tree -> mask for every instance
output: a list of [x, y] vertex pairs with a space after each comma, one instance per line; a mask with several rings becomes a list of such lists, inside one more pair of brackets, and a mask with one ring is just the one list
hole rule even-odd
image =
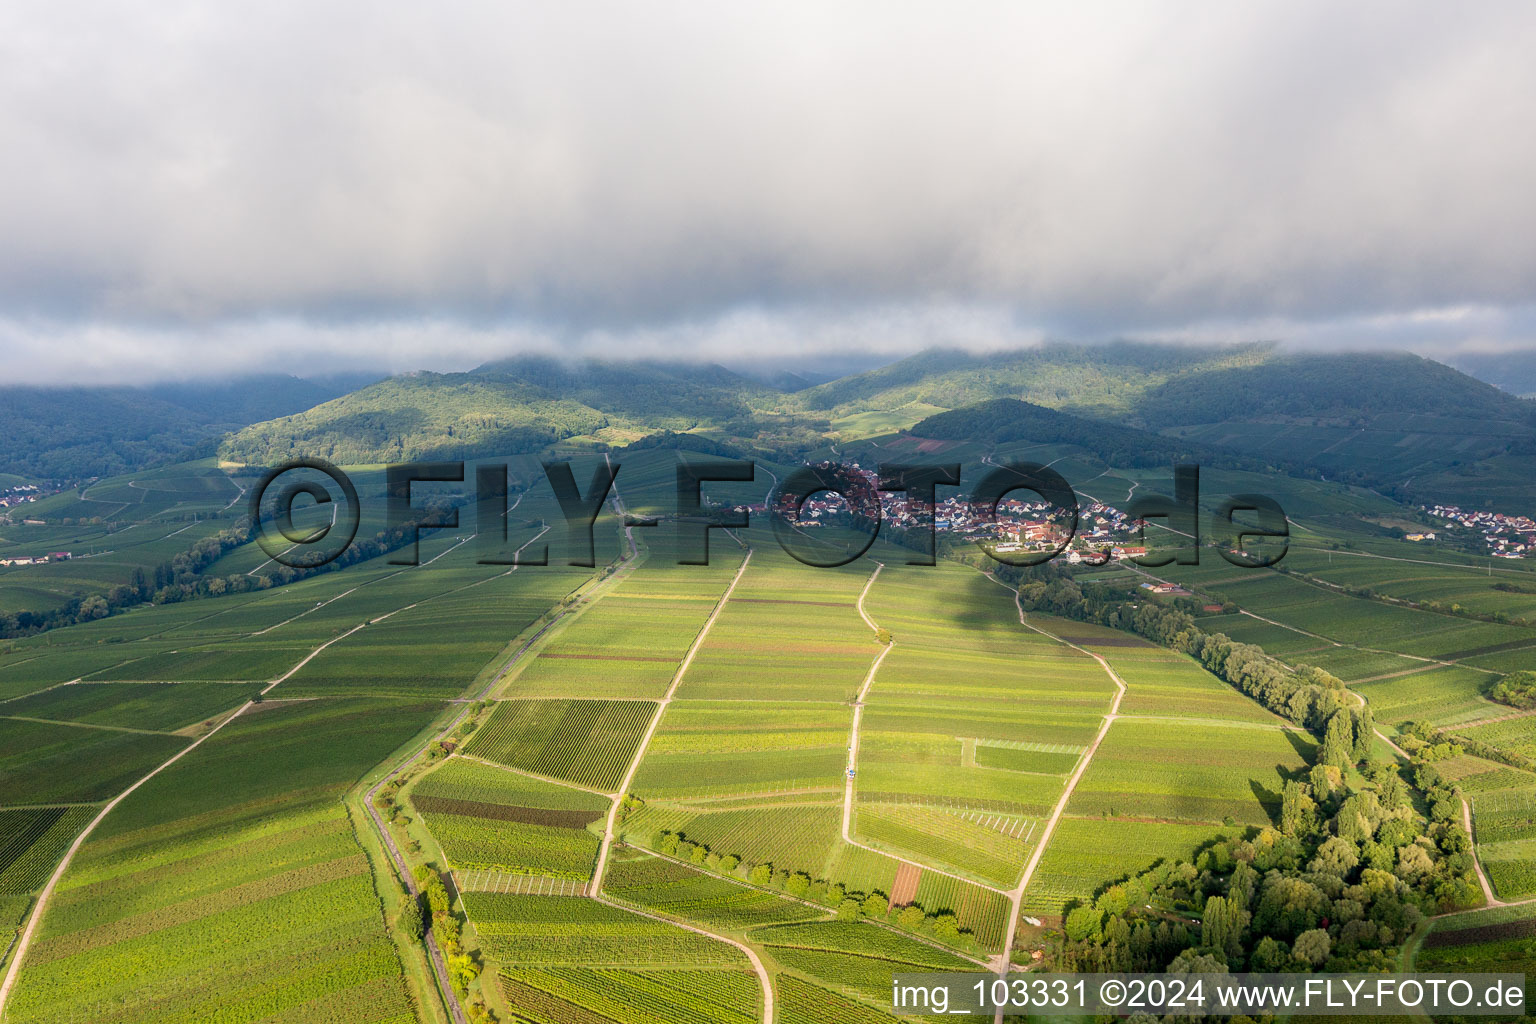
[[1316, 928], [1304, 932], [1297, 937], [1293, 945], [1292, 952], [1295, 960], [1316, 967], [1320, 966], [1327, 960], [1331, 950], [1331, 939], [1326, 929]]
[[1096, 908], [1089, 906], [1080, 906], [1069, 912], [1064, 921], [1064, 929], [1069, 939], [1076, 941], [1086, 941], [1097, 938], [1100, 933], [1102, 914]]
[[1353, 762], [1354, 736], [1353, 724], [1348, 713], [1341, 711], [1336, 713], [1329, 719], [1319, 757], [1318, 763], [1335, 767], [1343, 770]]
[[1536, 708], [1536, 672], [1521, 670], [1506, 675], [1489, 691], [1489, 697], [1494, 700], [1516, 708], [1527, 709]]
[[1201, 943], [1229, 960], [1239, 957], [1242, 951], [1241, 934], [1249, 919], [1249, 914], [1238, 899], [1230, 899], [1219, 896], [1210, 896], [1206, 901], [1201, 922], [1202, 928]]
[[1347, 877], [1359, 863], [1359, 852], [1355, 844], [1347, 839], [1335, 836], [1322, 843], [1309, 866], [1314, 873], [1326, 873], [1342, 879]]
[[424, 934], [424, 926], [422, 908], [418, 898], [406, 894], [401, 897], [397, 923], [413, 942], [420, 942]]
[[439, 878], [433, 877], [426, 885], [425, 891], [430, 909], [434, 916], [447, 913], [451, 906], [451, 900], [443, 883]]
[[1285, 834], [1293, 836], [1309, 834], [1316, 828], [1316, 804], [1295, 779], [1286, 780], [1282, 793], [1281, 829]]
[[785, 884], [785, 890], [789, 895], [797, 897], [804, 897], [810, 888], [811, 880], [808, 875], [802, 872], [797, 872], [792, 874]]
[[856, 920], [861, 916], [863, 905], [859, 900], [849, 897], [842, 900], [838, 906], [836, 912], [837, 917], [842, 920]]
[[897, 923], [903, 928], [915, 931], [922, 925], [925, 915], [920, 906], [910, 904], [901, 908], [897, 915]]
[[772, 879], [773, 875], [772, 865], [768, 863], [762, 863], [754, 866], [749, 874], [748, 879], [752, 884], [760, 886], [767, 886]]
[[889, 906], [888, 898], [879, 892], [872, 892], [863, 900], [862, 911], [864, 916], [875, 918], [884, 918], [888, 912]]
[[1415, 843], [1401, 848], [1398, 853], [1397, 876], [1411, 884], [1416, 882], [1435, 869], [1433, 863], [1425, 848]]
[[461, 992], [467, 991], [468, 987], [480, 974], [481, 970], [480, 966], [468, 955], [459, 954], [448, 957], [448, 966], [451, 980], [455, 988]]
[[1290, 965], [1292, 958], [1289, 949], [1281, 942], [1270, 936], [1265, 936], [1257, 945], [1251, 958], [1250, 966], [1254, 971], [1264, 973], [1275, 973]]
[[1355, 762], [1359, 763], [1369, 760], [1374, 737], [1374, 717], [1370, 705], [1366, 703], [1356, 711], [1353, 720], [1353, 748], [1352, 755]]

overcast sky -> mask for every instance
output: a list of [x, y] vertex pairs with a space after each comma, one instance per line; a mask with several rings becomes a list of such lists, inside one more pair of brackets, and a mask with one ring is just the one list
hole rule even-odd
[[0, 5], [0, 346], [11, 381], [136, 380], [244, 369], [457, 368], [522, 349], [746, 359], [853, 347], [900, 355], [934, 343], [1000, 347], [1046, 339], [1162, 338], [1444, 350], [1536, 344], [1536, 4], [1130, 3], [1069, 12], [1019, 4], [469, 4], [187, 4], [161, 0], [151, 5], [13, 4]]

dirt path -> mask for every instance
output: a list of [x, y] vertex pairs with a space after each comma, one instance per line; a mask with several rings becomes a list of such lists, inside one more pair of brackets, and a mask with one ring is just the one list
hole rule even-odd
[[598, 860], [593, 876], [592, 891], [600, 892], [608, 858], [613, 841], [617, 815], [623, 796], [629, 791], [633, 778], [664, 713], [688, 668], [749, 565], [753, 552], [749, 547], [742, 563], [682, 660], [666, 692], [660, 702], [622, 780], [606, 823]]
[[1473, 843], [1474, 860], [1474, 868], [1488, 907], [1504, 907], [1505, 903], [1497, 898], [1486, 876], [1479, 857], [1476, 851], [1470, 802], [1463, 796], [1459, 798], [1463, 809], [1462, 820], [1467, 835]]
[[653, 919], [730, 944], [742, 950], [748, 957], [762, 987], [764, 1000], [763, 1024], [773, 1024], [774, 998], [771, 978], [757, 954], [740, 942], [693, 926], [619, 905], [604, 898], [601, 889], [615, 836], [618, 811], [658, 726], [688, 668], [749, 565], [753, 552], [749, 547], [740, 566], [686, 653], [655, 711], [616, 793], [606, 821], [597, 863], [590, 887], [591, 896], [600, 903]]
[[770, 975], [759, 956], [747, 945], [737, 940], [704, 929], [680, 920], [652, 913], [605, 898], [599, 892], [590, 897], [602, 904], [622, 911], [665, 923], [671, 926], [729, 944], [743, 952], [749, 960], [759, 980], [763, 995], [763, 1024], [772, 1024], [774, 1017], [774, 993]]
[[[909, 860], [860, 842], [851, 836], [853, 799], [862, 714], [865, 698], [880, 666], [895, 645], [893, 641], [883, 648], [872, 664], [855, 699], [853, 720], [851, 724], [848, 769], [846, 776], [842, 820], [842, 839], [850, 845], [897, 861], [900, 866], [909, 864], [924, 871], [953, 879], [1007, 896], [1006, 891], [978, 880], [913, 860]], [[866, 583], [857, 603], [857, 611], [871, 629], [878, 632], [879, 627], [865, 611], [863, 605], [864, 599], [885, 565], [877, 562], [877, 568]]]
[[[858, 753], [860, 742], [860, 728], [865, 699], [879, 668], [894, 646], [893, 642], [883, 646], [867, 673], [855, 699], [851, 726], [848, 765], [845, 774], [845, 789], [842, 814], [842, 836], [844, 841], [858, 846], [851, 837], [851, 827]], [[856, 604], [859, 615], [872, 631], [878, 632], [879, 627], [864, 610], [864, 599], [885, 566], [879, 562], [863, 588]]]
[[[1006, 894], [1010, 903], [1010, 914], [1003, 948], [993, 967], [1000, 974], [1005, 974], [1011, 966], [1011, 951], [1015, 939], [1023, 894], [1037, 869], [1052, 836], [1076, 787], [1115, 720], [1119, 717], [1118, 709], [1127, 691], [1126, 684], [1104, 657], [1069, 642], [1029, 622], [1020, 602], [1017, 590], [988, 575], [988, 579], [1013, 592], [1021, 625], [1089, 656], [1097, 662], [1116, 686], [1116, 693], [1096, 735], [1077, 765], [1044, 827], [1017, 886]], [[993, 1019], [1000, 1024], [1003, 1015], [1001, 1006]]]

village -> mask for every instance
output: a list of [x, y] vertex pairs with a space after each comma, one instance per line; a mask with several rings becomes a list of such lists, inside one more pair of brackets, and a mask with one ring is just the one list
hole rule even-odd
[[[1448, 524], [1479, 532], [1492, 557], [1517, 559], [1536, 552], [1536, 521], [1527, 516], [1467, 509], [1452, 505], [1422, 505], [1421, 511]], [[1407, 534], [1405, 539], [1416, 542], [1432, 542], [1438, 539], [1434, 531]]]
[[[1060, 512], [1044, 500], [1032, 502], [1006, 497], [998, 503], [995, 519], [968, 500], [955, 494], [936, 501], [931, 516], [922, 503], [901, 492], [879, 491], [883, 524], [900, 530], [933, 528], [959, 538], [990, 544], [998, 554], [1059, 550], [1069, 539]], [[1067, 564], [1098, 564], [1145, 555], [1147, 550], [1140, 540], [1141, 524], [1110, 504], [1095, 501], [1080, 507], [1078, 525], [1063, 556]], [[839, 495], [822, 492], [804, 501], [797, 520], [799, 528], [813, 528], [832, 523], [849, 513], [849, 503]], [[863, 477], [873, 490], [877, 485], [876, 474], [853, 463], [842, 468]], [[737, 506], [736, 511], [757, 514], [767, 511], [764, 505]]]

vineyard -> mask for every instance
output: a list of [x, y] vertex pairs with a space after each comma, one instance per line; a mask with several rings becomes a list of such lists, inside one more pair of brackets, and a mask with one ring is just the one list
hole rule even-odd
[[773, 548], [756, 554], [699, 650], [677, 693], [678, 698], [697, 700], [791, 700], [843, 702], [856, 692], [876, 653], [872, 635], [857, 613], [856, 601], [871, 568], [862, 562], [838, 570], [806, 567]]
[[501, 978], [502, 991], [521, 1017], [538, 1024], [756, 1024], [760, 1019], [761, 993], [752, 974], [737, 970], [714, 970], [706, 971], [538, 969], [521, 967], [503, 970]]
[[[751, 863], [771, 862], [775, 867], [803, 871], [815, 877], [823, 877], [827, 860], [839, 838], [841, 805], [825, 802], [786, 803], [757, 808], [696, 814], [681, 822], [681, 831], [690, 839], [724, 855], [733, 854]], [[651, 836], [636, 834], [637, 842], [649, 844]]]
[[828, 911], [810, 906], [712, 874], [704, 873], [671, 861], [642, 854], [615, 858], [607, 877], [605, 889], [616, 898], [650, 911], [735, 931], [759, 925], [809, 920], [827, 915]]
[[1495, 678], [1484, 671], [1456, 666], [1444, 666], [1355, 685], [1355, 689], [1370, 701], [1379, 721], [1396, 722], [1420, 719], [1469, 721], [1499, 715], [1502, 707], [1485, 699], [1483, 694]]
[[213, 683], [138, 684], [114, 684], [86, 682], [55, 688], [5, 704], [4, 715], [104, 725], [152, 731], [171, 731], [192, 725], [238, 706], [258, 692], [260, 687]]
[[486, 664], [498, 654], [510, 636], [515, 636], [555, 604], [578, 582], [566, 571], [493, 576], [469, 570], [455, 582], [446, 567], [436, 574], [420, 574], [434, 580], [435, 587], [457, 582], [457, 587], [375, 622], [328, 647], [273, 692], [277, 696], [344, 695], [384, 695], [449, 698], [458, 697]]
[[724, 582], [711, 589], [705, 580], [693, 577], [693, 593], [649, 594], [642, 587], [654, 571], [647, 568], [626, 580], [616, 591], [601, 598], [554, 638], [508, 684], [503, 695], [510, 697], [662, 698], [684, 654], [717, 601]]
[[696, 794], [747, 793], [780, 787], [791, 780], [806, 788], [837, 788], [845, 763], [850, 714], [845, 707], [810, 704], [763, 703], [746, 701], [726, 703], [678, 701], [668, 708], [650, 744], [632, 787], [644, 797], [681, 798]]
[[1495, 843], [1516, 840], [1536, 840], [1536, 786], [1524, 788], [1495, 790], [1477, 795], [1471, 802], [1477, 823], [1477, 839], [1482, 843]]
[[0, 718], [0, 805], [92, 802], [107, 799], [187, 745], [189, 741], [180, 737]]
[[470, 740], [466, 752], [503, 764], [607, 792], [617, 790], [657, 704], [647, 701], [579, 700], [510, 700], [499, 702], [492, 715]]
[[826, 922], [775, 926], [755, 930], [752, 935], [781, 966], [845, 991], [849, 989], [888, 1007], [893, 972], [975, 971], [974, 963], [876, 926], [842, 922]]
[[278, 706], [235, 721], [128, 797], [84, 844], [54, 897], [7, 1009], [8, 1021], [143, 1024], [199, 1015], [232, 1020], [263, 1016], [304, 1024], [347, 1019], [364, 1007], [370, 1021], [411, 1014], [394, 944], [385, 931], [374, 883], [339, 797], [348, 784], [411, 736], [436, 708], [399, 702], [337, 700]]
[[1536, 994], [1536, 948], [1531, 940], [1536, 936], [1536, 920], [1530, 916], [1529, 908], [1504, 907], [1488, 909], [1437, 921], [1415, 958], [1414, 970], [1440, 972], [1479, 972], [1524, 973], [1526, 978], [1526, 1006]]
[[441, 846], [451, 866], [458, 868], [477, 868], [505, 872], [585, 879], [590, 876], [598, 849], [598, 839], [582, 827], [559, 827], [508, 820], [504, 818], [441, 813], [422, 808], [428, 829]]
[[27, 894], [42, 887], [67, 846], [96, 813], [95, 807], [45, 807], [0, 810], [0, 896]]
[[[977, 816], [980, 821], [941, 809], [915, 805], [860, 802], [855, 824], [858, 836], [880, 847], [918, 854], [925, 863], [933, 863], [973, 875], [983, 881], [1002, 887], [1010, 887], [1015, 883], [1032, 848], [1027, 839], [1009, 833], [1032, 836], [1028, 819], [990, 814]], [[981, 822], [991, 822], [1007, 825], [1001, 829]]]
[[651, 919], [590, 900], [553, 896], [527, 896], [471, 892], [463, 894], [466, 910], [474, 922], [488, 953], [503, 963], [531, 966], [691, 968], [706, 967], [743, 967], [747, 961], [741, 952], [731, 945]]
[[1159, 861], [1186, 860], [1200, 847], [1236, 830], [1211, 826], [1063, 817], [1024, 896], [1023, 909], [1031, 913], [1059, 914], [1066, 903], [1091, 898], [1103, 887], [1151, 867]]
[[1080, 816], [1096, 815], [1217, 823], [1230, 819], [1239, 824], [1268, 825], [1277, 809], [1285, 779], [1305, 771], [1314, 741], [1305, 734], [1287, 729], [1188, 723], [1180, 724], [1123, 718], [1114, 723], [1068, 805], [1067, 813]]
[[839, 995], [819, 985], [809, 983], [794, 975], [781, 973], [775, 978], [780, 1024], [888, 1024], [897, 1018], [866, 1004]]
[[1107, 659], [1128, 686], [1119, 713], [1126, 715], [1174, 716], [1203, 719], [1278, 724], [1276, 717], [1186, 656], [1157, 648], [1127, 649], [1107, 646], [1094, 649]]
[[1009, 907], [1007, 900], [1000, 894], [937, 872], [923, 871], [912, 901], [928, 911], [949, 911], [955, 914], [958, 927], [973, 934], [978, 944], [987, 949], [1000, 948], [1005, 936]]
[[589, 821], [600, 817], [609, 808], [609, 801], [600, 795], [516, 773], [502, 767], [484, 764], [462, 757], [452, 757], [414, 784], [412, 791], [414, 800], [428, 799], [578, 812], [587, 815]]

